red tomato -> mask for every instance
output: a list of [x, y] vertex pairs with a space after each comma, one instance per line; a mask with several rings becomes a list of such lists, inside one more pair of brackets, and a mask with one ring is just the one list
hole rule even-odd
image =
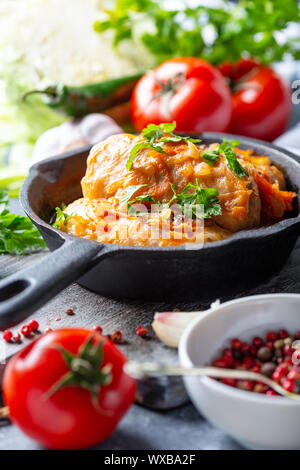
[[[5, 402], [9, 409], [11, 419], [17, 425], [29, 436], [49, 448], [62, 449], [78, 449], [95, 445], [105, 439], [113, 432], [119, 421], [133, 402], [135, 394], [135, 381], [124, 373], [123, 369], [126, 359], [122, 352], [109, 340], [96, 332], [90, 345], [93, 349], [102, 340], [103, 361], [98, 357], [102, 365], [98, 368], [94, 362], [96, 356], [84, 354], [78, 362], [78, 356], [83, 346], [91, 336], [91, 331], [83, 329], [60, 329], [44, 335], [31, 343], [10, 360], [5, 371], [3, 382], [3, 393]], [[102, 368], [111, 364], [111, 381], [106, 385], [102, 385], [96, 390], [93, 402], [91, 391], [83, 386], [81, 380], [92, 386], [99, 377], [99, 369], [104, 373], [103, 377], [109, 378], [109, 371]], [[65, 386], [55, 391], [53, 387], [71, 370], [76, 371], [76, 383]], [[72, 358], [71, 367], [68, 366], [60, 347], [76, 356]]]
[[231, 117], [231, 103], [230, 90], [220, 72], [210, 64], [201, 59], [190, 57], [169, 59], [154, 70], [141, 78], [134, 89], [131, 101], [131, 117], [136, 128], [139, 132], [150, 123], [158, 124], [164, 122], [177, 122], [176, 130], [180, 132], [197, 133], [204, 131], [226, 131], [229, 125]]
[[288, 85], [271, 69], [261, 65], [252, 59], [244, 59], [232, 65], [226, 63], [221, 65], [220, 69], [224, 76], [229, 79], [233, 90], [232, 98], [233, 110], [232, 122], [229, 130], [233, 133], [247, 136], [269, 141], [273, 140], [284, 132], [288, 123], [292, 106], [290, 92]]

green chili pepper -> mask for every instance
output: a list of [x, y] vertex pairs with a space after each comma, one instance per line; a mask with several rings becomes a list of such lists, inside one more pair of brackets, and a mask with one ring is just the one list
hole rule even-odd
[[23, 102], [29, 95], [36, 94], [42, 94], [44, 102], [51, 107], [59, 109], [72, 116], [78, 116], [96, 112], [101, 112], [117, 105], [127, 102], [130, 98], [131, 94], [136, 83], [142, 74], [127, 76], [102, 82], [75, 87], [66, 85], [61, 83], [54, 83], [41, 90], [32, 90], [25, 93], [22, 97]]

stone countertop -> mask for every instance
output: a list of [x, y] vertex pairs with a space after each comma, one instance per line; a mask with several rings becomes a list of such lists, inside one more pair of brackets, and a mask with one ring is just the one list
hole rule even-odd
[[[169, 309], [183, 306], [179, 305], [153, 304], [139, 304], [135, 302], [123, 302], [104, 298], [85, 289], [76, 284], [72, 284], [54, 299], [33, 316], [41, 322], [42, 329], [47, 326], [56, 327], [71, 325], [92, 326], [97, 318], [99, 323], [105, 326], [105, 332], [110, 333], [113, 328], [123, 329], [126, 340], [122, 347], [130, 358], [138, 358], [153, 358], [162, 357], [166, 361], [177, 362], [177, 352], [161, 345], [154, 337], [153, 332], [148, 342], [135, 335], [134, 326], [138, 321], [146, 326], [151, 324], [153, 314], [156, 310]], [[190, 403], [172, 410], [164, 411], [153, 411], [135, 404], [125, 417], [114, 434], [97, 448], [106, 450], [167, 449], [240, 449], [239, 445], [222, 432], [211, 425], [200, 416]], [[247, 292], [247, 294], [278, 292], [287, 292], [300, 293], [300, 240], [281, 272], [274, 275], [270, 281], [256, 289]], [[0, 449], [39, 449], [38, 445], [26, 437], [14, 426], [5, 421], [0, 421]], [[36, 254], [29, 257], [11, 257], [4, 254], [0, 260], [0, 277], [7, 275], [43, 254]], [[203, 307], [200, 302], [184, 306], [185, 310], [199, 309]], [[70, 317], [65, 314], [65, 309], [71, 306], [75, 307], [75, 315]], [[58, 322], [54, 321], [60, 314], [62, 320]]]
[[[136, 405], [135, 404], [120, 423], [117, 429], [110, 438], [95, 448], [101, 450], [198, 450], [234, 450], [241, 449], [240, 445], [229, 437], [206, 421], [200, 416], [192, 405], [187, 405], [170, 411], [158, 412], [154, 412]], [[39, 445], [24, 435], [19, 429], [5, 421], [0, 421], [0, 450], [37, 450], [42, 448]]]

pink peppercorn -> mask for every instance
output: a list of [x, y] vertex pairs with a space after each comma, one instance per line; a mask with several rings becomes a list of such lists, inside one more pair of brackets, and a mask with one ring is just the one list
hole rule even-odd
[[250, 350], [250, 346], [248, 342], [242, 342], [241, 348], [240, 349], [242, 353], [246, 353]]
[[236, 380], [232, 378], [223, 378], [221, 381], [223, 384], [235, 387], [236, 385]]
[[121, 331], [117, 330], [111, 335], [110, 336], [111, 341], [115, 343], [116, 344], [117, 344], [121, 343], [122, 339], [122, 335]]
[[21, 328], [21, 332], [24, 337], [30, 337], [32, 333], [32, 329], [31, 327], [27, 325], [23, 325]]
[[2, 335], [2, 337], [6, 342], [10, 342], [13, 336], [13, 333], [9, 330], [5, 330]]
[[136, 334], [141, 337], [144, 337], [148, 335], [149, 331], [149, 329], [141, 326], [142, 325], [138, 325], [136, 329]]
[[21, 338], [21, 336], [19, 332], [15, 332], [13, 336], [13, 340], [17, 343], [20, 342]]
[[94, 332], [98, 332], [98, 333], [102, 334], [103, 330], [101, 326], [97, 325], [96, 325], [92, 327], [92, 331]]
[[288, 337], [288, 334], [287, 330], [283, 329], [282, 328], [279, 332], [279, 335], [280, 339], [284, 339]]
[[287, 390], [289, 392], [293, 392], [294, 384], [293, 380], [286, 378], [284, 378], [281, 382], [281, 384], [285, 390]]
[[226, 360], [222, 358], [218, 358], [220, 359], [216, 359], [213, 363], [213, 367], [222, 368], [226, 368], [227, 366]]
[[252, 345], [256, 347], [257, 348], [258, 348], [263, 345], [263, 340], [262, 338], [257, 336], [258, 337], [254, 337], [252, 341]]
[[231, 342], [231, 344], [232, 348], [238, 350], [240, 349], [242, 344], [240, 340], [238, 338], [234, 338]]
[[37, 331], [39, 327], [39, 323], [35, 320], [31, 320], [30, 322], [29, 320], [28, 326], [33, 330], [31, 331], [35, 332]]
[[271, 341], [269, 342], [273, 342], [278, 339], [278, 334], [272, 331], [269, 331], [266, 335], [266, 340], [267, 342]]

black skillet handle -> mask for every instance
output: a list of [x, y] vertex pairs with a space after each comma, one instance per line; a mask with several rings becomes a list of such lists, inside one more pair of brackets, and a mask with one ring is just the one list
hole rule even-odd
[[81, 240], [66, 240], [62, 246], [38, 262], [33, 264], [0, 282], [0, 329], [6, 328], [23, 320], [48, 301], [72, 282], [82, 275], [91, 267], [96, 256], [103, 248], [103, 245], [96, 243], [87, 243]]

